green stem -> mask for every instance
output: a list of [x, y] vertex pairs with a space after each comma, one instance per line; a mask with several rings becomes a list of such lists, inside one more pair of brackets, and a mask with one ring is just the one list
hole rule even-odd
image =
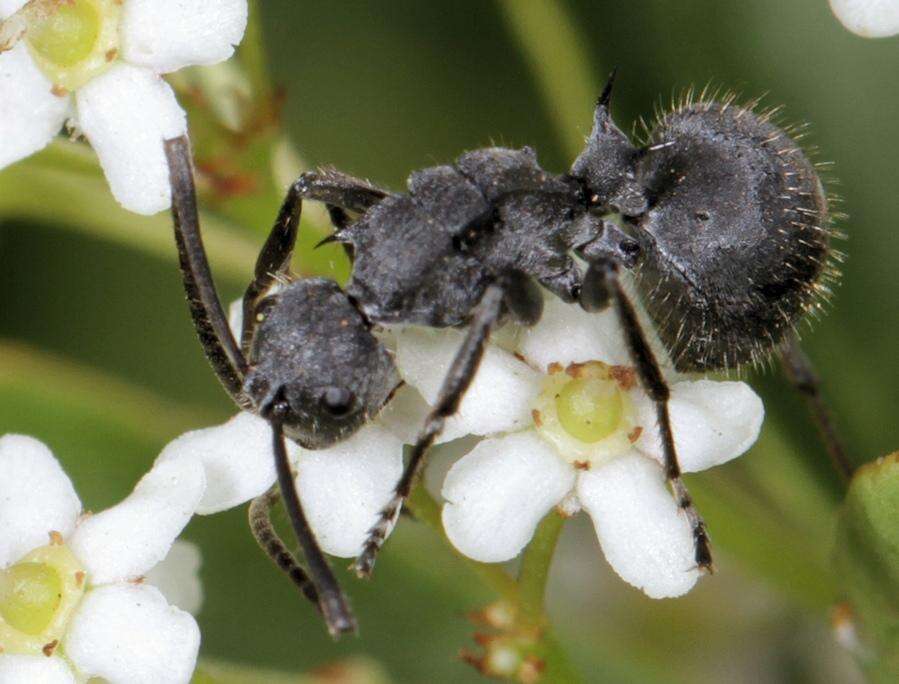
[[523, 556], [518, 579], [519, 595], [519, 606], [523, 619], [533, 624], [538, 625], [545, 620], [544, 605], [545, 591], [554, 552], [566, 519], [556, 511], [552, 511], [540, 523]]
[[555, 125], [558, 138], [563, 150], [574, 157], [583, 149], [583, 141], [592, 120], [593, 105], [599, 92], [598, 83], [590, 66], [591, 62], [584, 39], [564, 3], [554, 0], [534, 0], [527, 2], [516, 0], [498, 0], [507, 24], [518, 41], [542, 92], [545, 106]]
[[264, 44], [264, 40], [261, 22], [261, 3], [257, 0], [250, 0], [248, 7], [249, 13], [247, 26], [244, 37], [238, 49], [238, 55], [252, 86], [253, 94], [255, 98], [269, 98], [272, 94], [272, 90]]

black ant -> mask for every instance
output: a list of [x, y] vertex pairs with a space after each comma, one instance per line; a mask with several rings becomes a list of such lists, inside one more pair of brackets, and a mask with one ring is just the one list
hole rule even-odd
[[[354, 568], [361, 577], [371, 574], [377, 553], [394, 526], [429, 449], [473, 379], [490, 333], [505, 318], [530, 326], [541, 318], [544, 290], [590, 312], [615, 307], [637, 375], [656, 407], [668, 481], [693, 530], [697, 567], [710, 571], [712, 560], [706, 527], [682, 481], [668, 409], [669, 388], [619, 277], [622, 269], [633, 270], [639, 292], [677, 371], [717, 371], [757, 362], [779, 350], [791, 380], [810, 398], [832, 454], [845, 464], [810, 366], [795, 342], [794, 327], [828, 293], [826, 282], [834, 277], [828, 202], [816, 169], [786, 130], [730, 98], [689, 102], [660, 118], [643, 146], [636, 146], [611, 120], [609, 109], [614, 73], [597, 102], [592, 133], [568, 174], [554, 175], [539, 167], [533, 149], [485, 148], [463, 154], [455, 163], [416, 171], [409, 177], [407, 193], [393, 193], [334, 170], [303, 174], [292, 186], [256, 264], [254, 279], [245, 293], [242, 339], [234, 340], [215, 291], [200, 237], [189, 145], [185, 137], [167, 141], [176, 236], [187, 295], [201, 343], [220, 380], [239, 406], [265, 417], [272, 426], [280, 490], [307, 563], [311, 581], [274, 532], [267, 514], [278, 493], [270, 492], [251, 506], [254, 533], [270, 554], [320, 608], [332, 634], [355, 629], [355, 619], [307, 523], [292, 480], [284, 438], [310, 449], [323, 448], [347, 437], [380, 412], [401, 382], [390, 354], [370, 330], [378, 325], [464, 326], [468, 331], [416, 442], [393, 497], [373, 525]], [[354, 263], [346, 289], [329, 279], [292, 277], [288, 271], [304, 199], [325, 203], [336, 232], [327, 240], [343, 243]]]

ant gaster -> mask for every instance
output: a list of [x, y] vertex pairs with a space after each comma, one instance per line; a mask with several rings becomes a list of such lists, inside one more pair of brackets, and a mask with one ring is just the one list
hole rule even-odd
[[[355, 629], [355, 619], [307, 523], [293, 484], [284, 437], [310, 449], [324, 448], [346, 438], [381, 410], [401, 382], [390, 354], [371, 331], [377, 325], [465, 326], [467, 333], [414, 446], [393, 497], [374, 523], [355, 566], [359, 576], [368, 576], [436, 437], [459, 405], [476, 372], [492, 329], [507, 318], [529, 326], [541, 319], [544, 290], [587, 311], [615, 308], [638, 379], [655, 404], [667, 480], [694, 533], [696, 566], [709, 572], [713, 563], [705, 525], [682, 482], [668, 408], [669, 387], [619, 276], [622, 269], [634, 271], [639, 294], [678, 372], [728, 370], [780, 351], [790, 378], [809, 397], [823, 431], [831, 428], [814, 374], [795, 342], [793, 328], [818, 302], [832, 273], [828, 203], [815, 169], [789, 134], [749, 107], [702, 97], [660, 117], [646, 144], [638, 148], [613, 122], [609, 110], [614, 73], [597, 102], [592, 133], [568, 175], [554, 175], [541, 168], [532, 149], [485, 148], [463, 154], [455, 163], [416, 171], [409, 177], [407, 193], [393, 193], [334, 170], [303, 174], [292, 186], [256, 264], [254, 279], [244, 295], [242, 339], [233, 338], [214, 288], [200, 237], [189, 145], [184, 137], [167, 141], [176, 236], [187, 295], [200, 340], [218, 376], [237, 404], [266, 418], [272, 426], [279, 488], [309, 569], [307, 575], [274, 532], [268, 512], [279, 496], [274, 489], [251, 504], [251, 526], [262, 546], [319, 607], [332, 634]], [[326, 240], [344, 244], [354, 269], [345, 289], [325, 278], [298, 279], [288, 273], [304, 199], [325, 203], [336, 232]], [[827, 447], [836, 458], [843, 458], [840, 444], [831, 438]]]

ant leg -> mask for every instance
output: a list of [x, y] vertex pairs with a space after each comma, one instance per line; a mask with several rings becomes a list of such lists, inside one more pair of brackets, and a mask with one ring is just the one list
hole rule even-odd
[[318, 603], [330, 634], [336, 638], [342, 633], [356, 631], [356, 622], [348, 603], [307, 521], [298, 496], [286, 448], [281, 418], [286, 409], [278, 400], [267, 415], [272, 427], [274, 452], [278, 483], [290, 521], [309, 568], [309, 573], [318, 595]]
[[616, 264], [606, 259], [592, 263], [584, 280], [590, 284], [592, 303], [600, 303], [605, 297], [612, 300], [622, 326], [628, 348], [642, 386], [655, 404], [664, 457], [664, 468], [666, 477], [672, 488], [677, 504], [685, 513], [692, 529], [696, 564], [702, 571], [713, 572], [713, 565], [708, 536], [704, 521], [693, 504], [692, 499], [682, 479], [676, 452], [668, 406], [670, 391], [640, 325], [634, 308], [621, 285]]
[[331, 169], [320, 171], [303, 173], [294, 185], [301, 197], [305, 199], [318, 201], [355, 212], [361, 213], [378, 203], [390, 193], [368, 182]]
[[821, 393], [820, 380], [810, 361], [799, 345], [799, 341], [795, 333], [791, 333], [781, 347], [780, 352], [781, 365], [788, 380], [805, 399], [810, 413], [827, 452], [835, 468], [846, 481], [851, 480], [855, 468], [848, 458], [833, 421], [831, 413]]
[[246, 361], [231, 332], [216, 290], [201, 237], [189, 140], [184, 136], [165, 141], [164, 147], [169, 167], [175, 237], [184, 286], [194, 325], [207, 358], [224, 387], [239, 406], [246, 407], [247, 401], [242, 392], [242, 383], [247, 367]]
[[435, 405], [429, 414], [412, 450], [410, 459], [394, 491], [393, 498], [380, 512], [378, 522], [370, 529], [362, 552], [353, 565], [358, 576], [367, 578], [371, 575], [377, 554], [394, 527], [400, 512], [424, 463], [424, 457], [443, 428], [446, 418], [454, 414], [474, 377], [483, 354], [492, 329], [502, 310], [504, 291], [500, 285], [492, 284], [487, 289], [473, 314], [465, 340], [457, 353], [443, 382]]
[[257, 322], [256, 317], [256, 308], [259, 301], [278, 278], [288, 272], [298, 232], [302, 208], [302, 199], [297, 182], [290, 187], [273, 226], [256, 262], [253, 279], [247, 288], [243, 297], [243, 323], [240, 343], [243, 354], [247, 357]]
[[252, 500], [249, 507], [248, 515], [251, 532], [259, 545], [272, 560], [281, 571], [288, 575], [293, 582], [308, 600], [318, 606], [319, 600], [318, 594], [310, 579], [275, 530], [271, 520], [271, 510], [281, 497], [276, 484], [265, 493]]

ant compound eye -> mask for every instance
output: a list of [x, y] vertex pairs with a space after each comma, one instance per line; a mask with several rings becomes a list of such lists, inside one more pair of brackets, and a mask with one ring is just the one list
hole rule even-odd
[[334, 387], [328, 387], [322, 394], [320, 400], [323, 407], [332, 415], [336, 417], [340, 417], [349, 413], [353, 406], [355, 398], [352, 392], [344, 388]]

